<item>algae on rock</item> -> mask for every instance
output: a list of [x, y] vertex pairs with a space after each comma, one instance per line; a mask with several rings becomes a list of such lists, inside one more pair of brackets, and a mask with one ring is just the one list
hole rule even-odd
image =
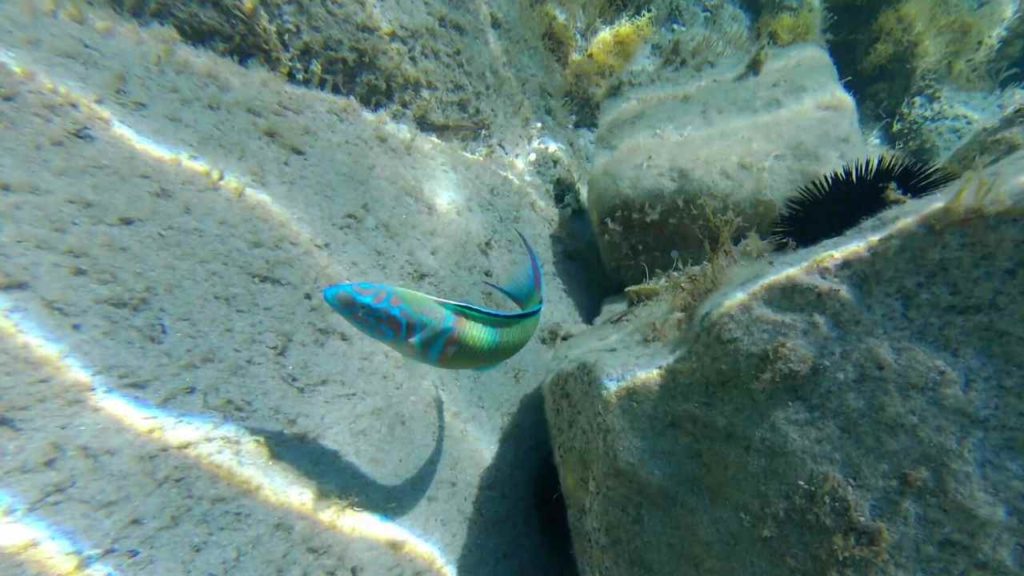
[[863, 96], [861, 103], [876, 118], [892, 117], [906, 99], [919, 93], [923, 83], [935, 83], [965, 90], [992, 90], [1016, 57], [1007, 54], [1000, 48], [1020, 10], [1014, 0], [996, 0], [979, 4], [971, 0], [900, 0], [896, 3], [885, 0], [830, 0], [825, 4], [832, 16], [828, 30], [830, 47], [843, 74], [850, 76], [852, 89]]
[[783, 47], [803, 42], [824, 43], [824, 30], [826, 22], [826, 13], [820, 0], [805, 0], [801, 2], [786, 2], [774, 1], [766, 2], [758, 22], [758, 32], [762, 39], [771, 43], [776, 46]]
[[115, 8], [144, 22], [159, 22], [174, 27], [187, 42], [207, 48], [245, 64], [260, 64], [298, 84], [353, 98], [372, 111], [387, 110], [402, 120], [409, 118], [420, 130], [447, 139], [465, 141], [484, 139], [522, 141], [531, 138], [528, 126], [541, 120], [554, 128], [569, 124], [559, 98], [560, 83], [546, 68], [543, 43], [524, 22], [524, 13], [516, 2], [505, 2], [475, 10], [450, 10], [446, 2], [336, 2], [269, 0], [212, 0], [204, 3], [187, 0], [105, 0]]

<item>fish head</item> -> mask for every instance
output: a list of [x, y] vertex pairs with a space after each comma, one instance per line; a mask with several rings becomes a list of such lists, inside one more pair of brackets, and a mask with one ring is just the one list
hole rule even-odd
[[381, 284], [358, 282], [332, 285], [323, 290], [324, 300], [339, 314], [361, 331], [374, 338], [390, 344], [397, 344], [407, 339], [408, 327], [407, 314], [400, 298], [393, 287]]

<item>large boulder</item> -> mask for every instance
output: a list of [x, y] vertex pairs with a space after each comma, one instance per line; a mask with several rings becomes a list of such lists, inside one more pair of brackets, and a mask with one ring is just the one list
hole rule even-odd
[[636, 89], [607, 107], [600, 120], [594, 166], [589, 181], [587, 204], [606, 269], [623, 285], [645, 280], [645, 270], [670, 269], [676, 262], [701, 264], [724, 236], [734, 238], [749, 231], [767, 232], [777, 217], [777, 206], [810, 180], [864, 154], [866, 148], [858, 125], [856, 105], [842, 86], [827, 52], [813, 44], [768, 50], [762, 67], [724, 66], [675, 84]]
[[666, 302], [655, 302], [577, 337], [563, 348], [561, 364], [545, 386], [546, 407], [581, 575], [643, 575], [1020, 574], [1024, 567], [1024, 479], [1024, 330], [1024, 154], [1017, 153], [984, 174], [965, 176], [942, 196], [915, 201], [874, 218], [839, 239], [778, 259], [770, 270], [712, 296], [671, 343], [651, 345], [651, 331], [670, 317]]

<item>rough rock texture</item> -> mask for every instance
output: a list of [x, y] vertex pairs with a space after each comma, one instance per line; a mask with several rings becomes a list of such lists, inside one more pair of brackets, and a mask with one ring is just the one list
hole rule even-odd
[[987, 166], [1005, 158], [1024, 148], [1024, 91], [1017, 90], [1018, 100], [994, 122], [977, 130], [948, 158], [947, 163], [952, 169], [963, 171], [979, 166]]
[[916, 201], [884, 213], [825, 245], [784, 256], [766, 273], [721, 292], [706, 303], [672, 346], [649, 345], [652, 321], [667, 315], [663, 301], [636, 311], [633, 320], [597, 327], [564, 345], [562, 366], [545, 385], [546, 406], [581, 574], [624, 575], [1020, 574], [1024, 567], [1024, 419], [1024, 257], [1024, 154], [1017, 154], [991, 169], [983, 180], [971, 174], [942, 196]]
[[246, 64], [258, 63], [296, 83], [353, 98], [372, 110], [390, 109], [410, 115], [420, 129], [446, 140], [482, 141], [514, 147], [531, 138], [528, 127], [535, 122], [567, 127], [567, 114], [559, 102], [560, 74], [553, 59], [547, 55], [533, 19], [533, 7], [516, 1], [469, 5], [453, 10], [447, 2], [422, 1], [326, 2], [315, 0], [107, 0], [111, 6], [146, 23], [157, 22], [174, 27], [185, 40]]
[[[681, 264], [703, 262], [723, 234], [734, 237], [751, 229], [766, 232], [777, 216], [777, 205], [809, 180], [864, 153], [863, 138], [859, 130], [855, 105], [839, 82], [828, 54], [819, 47], [803, 45], [769, 52], [766, 64], [758, 75], [743, 75], [744, 65], [718, 67], [708, 73], [676, 85], [642, 89], [629, 94], [603, 114], [598, 132], [594, 166], [590, 177], [587, 204], [606, 268], [621, 283], [644, 281], [646, 268], [668, 270], [677, 259]], [[742, 223], [730, 234], [737, 217]]]
[[[548, 352], [537, 338], [512, 360], [487, 373], [436, 370], [407, 361], [352, 328], [322, 301], [320, 289], [347, 280], [383, 281], [501, 308], [508, 304], [479, 280], [503, 281], [526, 260], [513, 226], [529, 238], [548, 272], [543, 324], [579, 322], [555, 270], [549, 232], [559, 217], [551, 199], [516, 167], [497, 158], [484, 159], [365, 110], [353, 100], [287, 85], [283, 79], [186, 46], [165, 28], [139, 26], [108, 11], [79, 4], [0, 2], [0, 524], [43, 522], [68, 536], [70, 557], [86, 567], [97, 560], [122, 574], [452, 574], [548, 574], [569, 571], [569, 558], [550, 508], [550, 461], [540, 401], [526, 402], [546, 374]], [[9, 546], [0, 551], [31, 561], [43, 543]], [[43, 564], [34, 573], [69, 573]], [[6, 562], [0, 574], [26, 573]]]
[[981, 159], [987, 164], [1000, 160], [1024, 146], [1024, 139], [1019, 135], [1020, 111], [1024, 109], [1024, 90], [1010, 89], [995, 92], [965, 91], [949, 87], [933, 87], [905, 101], [890, 128], [898, 150], [918, 159], [947, 161], [951, 168], [962, 171], [974, 167], [974, 160]]
[[[941, 90], [991, 91], [1005, 82], [1019, 64], [1021, 51], [1020, 2], [1016, 0], [993, 0], [982, 2], [970, 0], [831, 0], [826, 3], [830, 16], [828, 27], [828, 44], [842, 76], [848, 80], [846, 85], [856, 94], [862, 111], [872, 124], [892, 120], [908, 99], [925, 96], [937, 87]], [[949, 117], [950, 123], [944, 128], [956, 130], [957, 118]]]

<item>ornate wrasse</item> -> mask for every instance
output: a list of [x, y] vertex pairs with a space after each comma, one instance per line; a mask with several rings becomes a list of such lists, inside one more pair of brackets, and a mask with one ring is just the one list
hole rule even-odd
[[523, 235], [517, 231], [528, 253], [529, 261], [514, 282], [504, 287], [485, 282], [506, 295], [520, 307], [520, 312], [505, 312], [439, 298], [409, 289], [383, 284], [361, 282], [337, 284], [327, 287], [323, 292], [324, 299], [332, 308], [362, 332], [382, 342], [406, 356], [437, 367], [455, 369], [485, 369], [495, 366], [518, 352], [530, 340], [538, 325], [543, 304], [543, 284], [541, 267], [534, 251]]

